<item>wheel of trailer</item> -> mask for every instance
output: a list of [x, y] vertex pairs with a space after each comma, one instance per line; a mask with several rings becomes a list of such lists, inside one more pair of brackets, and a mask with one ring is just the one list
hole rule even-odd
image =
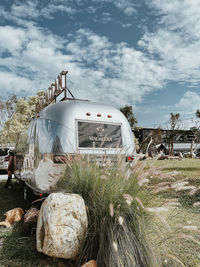
[[23, 196], [25, 201], [29, 203], [31, 203], [33, 199], [33, 193], [31, 189], [25, 184], [24, 185]]

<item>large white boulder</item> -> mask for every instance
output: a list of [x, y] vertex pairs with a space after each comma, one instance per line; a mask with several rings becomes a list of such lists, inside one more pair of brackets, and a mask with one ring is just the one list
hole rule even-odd
[[80, 195], [73, 194], [55, 193], [51, 193], [47, 198], [42, 205], [40, 211], [37, 224], [37, 234], [36, 232], [37, 249], [38, 251], [50, 256], [68, 259], [75, 259], [80, 252], [86, 234], [88, 223], [86, 210], [84, 200]]

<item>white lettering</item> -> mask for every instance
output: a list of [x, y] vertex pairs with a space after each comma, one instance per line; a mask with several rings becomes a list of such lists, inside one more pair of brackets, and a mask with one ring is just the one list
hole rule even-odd
[[114, 140], [110, 137], [108, 137], [104, 136], [106, 137], [101, 137], [89, 136], [89, 140], [91, 141], [95, 141], [100, 142], [98, 141], [105, 142], [111, 142]]

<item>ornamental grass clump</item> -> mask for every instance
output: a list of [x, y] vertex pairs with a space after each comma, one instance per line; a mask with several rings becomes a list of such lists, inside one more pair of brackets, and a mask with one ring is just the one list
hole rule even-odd
[[102, 267], [106, 266], [113, 267], [117, 266], [120, 267], [124, 266], [129, 267], [152, 267], [161, 266], [158, 252], [156, 256], [146, 233], [146, 227], [151, 218], [144, 208], [148, 203], [150, 198], [147, 192], [138, 185], [138, 181], [131, 170], [129, 165], [120, 160], [113, 166], [107, 164], [103, 167], [99, 167], [99, 164], [91, 162], [80, 156], [69, 163], [62, 179], [59, 184], [59, 188], [65, 188], [65, 192], [75, 193], [81, 195], [85, 201], [88, 214], [88, 231], [85, 242], [78, 258], [74, 264], [79, 267], [82, 262], [92, 259], [96, 259], [98, 266]]

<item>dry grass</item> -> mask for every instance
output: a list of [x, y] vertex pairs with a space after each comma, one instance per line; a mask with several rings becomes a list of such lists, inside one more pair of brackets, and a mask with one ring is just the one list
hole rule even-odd
[[[162, 202], [164, 207], [168, 208], [164, 211], [155, 214], [167, 225], [161, 229], [164, 243], [161, 244], [164, 250], [166, 246], [174, 253], [168, 252], [165, 257], [164, 266], [168, 267], [175, 266], [200, 267], [200, 206], [198, 205], [200, 198], [200, 159], [184, 159], [180, 161], [175, 160], [171, 161], [167, 160], [163, 161], [157, 161], [154, 166], [158, 170], [162, 172], [162, 175], [151, 176], [148, 186], [159, 198], [161, 204]], [[173, 233], [172, 238], [168, 238], [169, 232]], [[170, 231], [166, 230], [170, 228]], [[155, 238], [155, 232], [153, 234]]]
[[[157, 161], [138, 161], [132, 170], [125, 165], [119, 165], [114, 168], [100, 168], [83, 161], [78, 161], [68, 167], [67, 179], [62, 180], [60, 185], [62, 189], [65, 185], [67, 190], [81, 194], [85, 200], [88, 207], [91, 228], [88, 237], [88, 242], [83, 253], [89, 258], [98, 257], [107, 262], [107, 266], [123, 266], [124, 262], [129, 262], [125, 266], [181, 267], [179, 266], [200, 267], [200, 204], [200, 195], [199, 191], [200, 183], [200, 160], [185, 159], [180, 161], [173, 160]], [[27, 236], [23, 231], [19, 222], [11, 229], [0, 228], [0, 266], [58, 266], [57, 261], [36, 252], [35, 245], [35, 236]], [[27, 208], [22, 199], [22, 190], [5, 190], [0, 182], [0, 218], [3, 219], [3, 213], [12, 208], [19, 207]], [[137, 257], [134, 251], [138, 247], [148, 262], [140, 265], [136, 263]], [[97, 240], [93, 247], [89, 247], [95, 239], [96, 234]], [[69, 267], [68, 262], [63, 260], [62, 263]], [[126, 255], [126, 260], [122, 259], [122, 255]], [[71, 266], [79, 266], [77, 263]]]
[[[131, 171], [124, 166], [119, 164], [114, 168], [114, 172], [109, 171], [109, 176], [107, 169], [102, 169], [100, 174], [93, 168], [94, 173], [91, 175], [89, 166], [81, 168], [81, 174], [78, 170], [78, 181], [76, 176], [71, 181], [67, 180], [68, 188], [73, 184], [71, 190], [81, 194], [89, 207], [88, 198], [92, 197], [94, 201], [92, 207], [93, 210], [97, 208], [98, 212], [95, 213], [97, 222], [99, 216], [98, 203], [101, 202], [101, 208], [110, 210], [109, 211], [112, 218], [115, 212], [115, 207], [120, 204], [111, 200], [113, 192], [119, 201], [121, 195], [127, 204], [131, 205], [137, 203], [135, 207], [129, 210], [130, 214], [134, 214], [134, 210], [138, 208], [143, 211], [143, 222], [145, 226], [145, 235], [148, 239], [141, 241], [150, 249], [152, 256], [156, 250], [158, 261], [144, 266], [186, 266], [197, 267], [199, 263], [199, 236], [195, 236], [200, 227], [198, 217], [192, 216], [197, 210], [199, 206], [195, 208], [192, 206], [198, 198], [198, 179], [197, 175], [200, 170], [196, 162], [180, 161], [164, 161], [160, 162], [155, 160], [151, 161], [139, 161], [133, 165]], [[97, 182], [104, 180], [103, 188], [107, 188], [107, 195], [104, 195], [105, 199], [102, 201], [98, 190], [103, 186]], [[99, 185], [91, 190], [95, 192], [93, 195], [90, 189], [87, 195], [88, 190], [87, 185], [85, 188], [85, 180], [89, 178], [89, 187], [93, 185]], [[191, 179], [187, 175], [187, 163], [192, 170], [196, 172], [191, 175], [193, 183], [191, 183]], [[188, 253], [187, 247], [193, 247], [194, 254]], [[123, 180], [123, 186], [119, 183], [118, 176]], [[129, 251], [127, 255], [132, 258], [134, 253]], [[193, 221], [189, 222], [188, 217], [197, 218]], [[188, 203], [189, 198], [193, 197], [193, 203]], [[114, 250], [119, 245], [114, 241]], [[132, 229], [138, 229], [138, 225], [133, 225]], [[125, 217], [122, 210], [120, 214], [121, 218]], [[109, 229], [112, 233], [112, 222]], [[130, 180], [134, 186], [129, 186]], [[188, 223], [191, 223], [193, 227], [189, 227]], [[83, 191], [79, 188], [84, 185]], [[124, 266], [119, 263], [115, 266]], [[133, 221], [135, 216], [130, 216]], [[111, 261], [109, 266], [114, 266]], [[88, 169], [86, 173], [82, 170]], [[123, 254], [126, 254], [122, 247]], [[195, 165], [191, 168], [191, 163]], [[74, 168], [73, 163], [70, 168]], [[95, 199], [96, 195], [100, 198]], [[132, 223], [128, 221], [129, 226]], [[106, 243], [104, 241], [104, 250]], [[144, 265], [135, 265], [139, 267]], [[108, 253], [107, 260], [110, 256]], [[186, 234], [190, 231], [189, 235]], [[77, 173], [73, 171], [73, 174]]]
[[160, 267], [160, 256], [155, 256], [154, 249], [146, 233], [146, 223], [149, 222], [151, 215], [148, 215], [144, 207], [149, 203], [150, 198], [147, 191], [138, 185], [138, 181], [127, 163], [126, 164], [120, 161], [114, 166], [107, 165], [103, 168], [80, 157], [74, 160], [67, 168], [64, 176], [59, 186], [62, 191], [65, 187], [65, 192], [73, 192], [81, 195], [85, 201], [88, 211], [89, 227], [85, 244], [79, 258], [74, 265], [78, 267], [84, 258], [88, 260], [92, 258], [97, 259], [98, 265], [102, 267], [107, 266], [124, 266], [131, 267], [135, 266], [140, 267], [144, 266], [149, 267]]

